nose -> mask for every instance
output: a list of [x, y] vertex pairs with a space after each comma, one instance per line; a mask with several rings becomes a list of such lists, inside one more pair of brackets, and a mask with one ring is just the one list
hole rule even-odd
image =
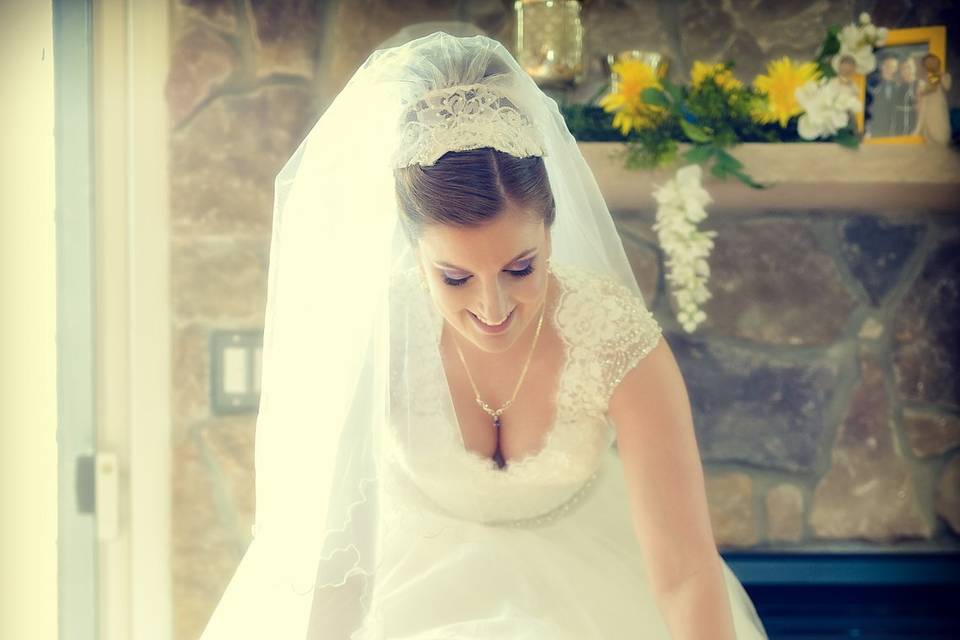
[[487, 322], [492, 323], [497, 323], [503, 320], [508, 311], [508, 302], [506, 293], [496, 278], [491, 282], [486, 283], [482, 288], [479, 310], [482, 319]]

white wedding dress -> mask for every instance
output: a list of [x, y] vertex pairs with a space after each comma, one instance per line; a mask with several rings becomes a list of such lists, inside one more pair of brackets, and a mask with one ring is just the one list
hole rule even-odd
[[[436, 435], [431, 448], [408, 451], [389, 435], [384, 442], [378, 565], [374, 574], [369, 616], [351, 640], [495, 640], [669, 639], [669, 633], [647, 585], [641, 551], [632, 526], [623, 474], [614, 444], [616, 431], [604, 415], [610, 395], [622, 376], [654, 347], [662, 331], [641, 300], [620, 285], [571, 265], [554, 265], [562, 294], [550, 318], [565, 343], [566, 359], [556, 396], [556, 420], [540, 451], [499, 469], [494, 461], [464, 448], [443, 370], [423, 366], [410, 381], [391, 380], [391, 388], [409, 388], [414, 394], [392, 397], [391, 412]], [[418, 336], [423, 342], [412, 350], [436, 348], [443, 320], [431, 304], [412, 304], [391, 321], [399, 335]], [[739, 640], [767, 638], [753, 604], [726, 563], [723, 568]], [[422, 295], [413, 277], [396, 281], [393, 295]]]

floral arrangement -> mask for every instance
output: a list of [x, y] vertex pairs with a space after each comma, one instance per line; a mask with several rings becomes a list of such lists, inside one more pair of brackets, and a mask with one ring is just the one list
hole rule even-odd
[[[611, 66], [618, 79], [618, 89], [601, 97], [598, 104], [625, 144], [625, 165], [629, 168], [652, 168], [676, 162], [684, 163], [673, 178], [654, 192], [658, 205], [656, 224], [661, 246], [667, 254], [668, 281], [679, 308], [678, 319], [688, 333], [707, 317], [698, 307], [711, 296], [706, 287], [714, 232], [698, 232], [695, 225], [706, 217], [704, 207], [711, 199], [701, 184], [702, 166], [720, 180], [731, 176], [753, 188], [766, 188], [753, 179], [728, 149], [744, 141], [782, 142], [823, 140], [857, 149], [860, 140], [853, 118], [863, 107], [850, 75], [853, 71], [866, 75], [876, 67], [875, 48], [884, 43], [888, 30], [874, 26], [868, 13], [861, 13], [857, 22], [841, 27], [831, 27], [813, 60], [801, 61], [785, 57], [767, 62], [764, 74], [757, 75], [748, 86], [734, 76], [732, 62], [693, 62], [688, 85], [676, 84], [658, 76], [655, 69], [640, 60], [624, 60]], [[597, 123], [599, 114], [564, 107], [564, 113], [572, 130], [576, 125]], [[691, 144], [678, 159], [680, 142]]]
[[839, 63], [846, 56], [852, 57], [855, 63], [856, 72], [865, 75], [875, 70], [876, 66], [875, 48], [884, 44], [888, 35], [888, 29], [874, 26], [868, 13], [862, 12], [857, 23], [848, 24], [841, 29], [835, 26], [830, 28], [816, 56], [816, 60], [823, 77], [829, 78], [839, 73]]
[[861, 111], [863, 106], [856, 94], [841, 83], [825, 79], [809, 81], [796, 90], [796, 99], [802, 111], [797, 123], [798, 132], [801, 137], [808, 140], [833, 138], [843, 144], [857, 145], [858, 139], [850, 136], [850, 114]]
[[[868, 13], [862, 13], [856, 23], [830, 28], [814, 58], [803, 62], [784, 57], [767, 63], [765, 73], [756, 76], [748, 87], [733, 75], [734, 62], [694, 62], [690, 72], [690, 83], [685, 87], [660, 78], [650, 64], [632, 60], [617, 62], [611, 69], [618, 78], [618, 91], [606, 94], [597, 102], [604, 116], [591, 111], [590, 105], [562, 107], [570, 128], [580, 140], [621, 140], [627, 143], [626, 166], [630, 168], [651, 168], [675, 161], [679, 142], [692, 143], [685, 160], [711, 166], [711, 173], [720, 178], [732, 176], [756, 188], [762, 187], [751, 181], [731, 155], [719, 152], [740, 142], [785, 142], [803, 140], [825, 140], [856, 148], [860, 138], [847, 117], [861, 108], [858, 96], [836, 80], [842, 59], [854, 59], [857, 73], [868, 73], [876, 67], [875, 48], [884, 44], [888, 30], [874, 26]], [[613, 114], [612, 123], [602, 121]]]

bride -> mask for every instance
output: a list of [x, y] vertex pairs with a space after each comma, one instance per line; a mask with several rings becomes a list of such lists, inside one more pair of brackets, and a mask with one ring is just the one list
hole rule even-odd
[[255, 638], [385, 640], [495, 639], [766, 638], [763, 626], [742, 586], [718, 553], [711, 530], [702, 472], [685, 385], [662, 331], [643, 301], [607, 207], [554, 101], [543, 94], [499, 43], [481, 36], [458, 38], [439, 32], [370, 55], [277, 176], [256, 451], [257, 510], [254, 538], [202, 636], [202, 640]]

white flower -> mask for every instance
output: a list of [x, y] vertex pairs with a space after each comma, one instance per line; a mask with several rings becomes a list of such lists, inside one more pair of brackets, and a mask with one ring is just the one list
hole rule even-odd
[[865, 75], [871, 73], [876, 67], [876, 58], [872, 47], [868, 45], [855, 50], [845, 49], [842, 45], [839, 52], [831, 60], [831, 65], [835, 71], [839, 73], [839, 62], [845, 56], [851, 56], [854, 60], [857, 73]]
[[708, 259], [716, 232], [712, 231], [702, 232], [697, 230], [696, 223], [706, 218], [704, 206], [713, 200], [701, 184], [702, 173], [700, 165], [694, 164], [679, 168], [675, 177], [657, 189], [653, 194], [658, 204], [657, 216], [653, 228], [658, 234], [659, 243], [666, 254], [667, 278], [679, 309], [678, 320], [686, 331], [691, 332], [705, 319], [707, 315], [697, 307], [712, 296], [705, 286], [710, 273]]
[[832, 136], [841, 128], [848, 124], [850, 112], [858, 112], [862, 110], [862, 105], [858, 97], [846, 86], [836, 78], [827, 80], [809, 81], [797, 89], [796, 97], [804, 112], [798, 120], [798, 134], [806, 140]]
[[839, 33], [838, 38], [841, 46], [841, 50], [846, 49], [850, 51], [856, 50], [860, 48], [865, 44], [863, 40], [864, 36], [863, 32], [858, 25], [852, 23], [843, 27]]
[[875, 70], [876, 66], [874, 48], [885, 43], [889, 30], [872, 24], [869, 14], [865, 12], [859, 16], [859, 23], [851, 23], [843, 27], [838, 34], [838, 38], [840, 46], [839, 52], [831, 58], [831, 64], [835, 71], [839, 71], [839, 60], [848, 55], [854, 57], [857, 73], [866, 75]]

